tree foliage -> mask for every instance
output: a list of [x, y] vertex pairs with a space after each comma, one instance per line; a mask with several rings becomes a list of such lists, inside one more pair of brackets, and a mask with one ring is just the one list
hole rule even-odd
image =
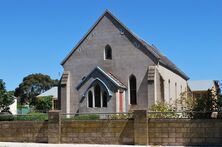
[[41, 111], [46, 112], [50, 110], [51, 110], [52, 106], [52, 96], [45, 96], [41, 97], [38, 97], [37, 99], [36, 106], [36, 110], [37, 110]]
[[193, 98], [192, 93], [193, 92], [189, 92], [188, 91], [181, 93], [179, 98], [175, 100], [174, 104], [176, 109], [178, 110], [176, 111], [185, 111], [183, 110], [188, 111], [193, 111], [195, 106], [197, 105], [197, 103], [195, 99]]
[[14, 103], [14, 99], [13, 94], [12, 92], [7, 92], [7, 90], [6, 90], [4, 81], [1, 79], [0, 80], [0, 111], [3, 112], [9, 111], [9, 106]]
[[155, 104], [151, 106], [152, 107], [148, 110], [150, 111], [148, 117], [151, 118], [177, 118], [178, 116], [175, 112], [176, 109], [174, 108], [176, 107], [171, 104], [164, 102], [159, 102]]
[[54, 80], [50, 78], [50, 76], [42, 74], [32, 74], [23, 78], [23, 80], [21, 84], [16, 88], [15, 92], [15, 96], [19, 97], [22, 104], [26, 103], [30, 104], [35, 105], [36, 101], [36, 96], [44, 92], [54, 86], [58, 85], [58, 80]]
[[221, 111], [222, 103], [222, 98], [220, 88], [219, 88], [215, 90], [210, 89], [206, 92], [202, 94], [198, 97], [192, 96], [191, 92], [186, 92], [182, 94], [180, 98], [176, 100], [176, 105], [179, 105], [185, 108], [184, 110], [186, 111], [190, 118], [211, 118], [212, 112], [214, 112]]
[[[192, 92], [187, 91], [181, 94], [180, 98], [177, 99], [171, 104], [161, 102], [156, 104], [152, 106], [149, 110], [154, 112], [155, 113], [150, 113], [149, 117], [160, 118], [174, 118], [178, 117], [191, 118], [196, 118], [200, 119], [204, 118], [205, 119], [214, 118], [213, 113], [214, 112], [221, 111], [222, 105], [222, 97], [221, 93], [220, 88], [216, 89], [209, 89], [207, 92], [203, 93], [198, 97], [193, 96]], [[222, 117], [222, 114], [220, 114], [216, 117]], [[178, 115], [176, 114], [178, 111]]]

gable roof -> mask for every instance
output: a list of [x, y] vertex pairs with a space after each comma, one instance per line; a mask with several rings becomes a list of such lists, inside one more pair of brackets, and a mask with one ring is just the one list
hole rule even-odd
[[188, 85], [191, 91], [207, 91], [208, 89], [212, 89], [214, 82], [213, 80], [202, 80], [200, 81], [188, 81]]
[[164, 55], [160, 52], [160, 50], [153, 45], [151, 46], [143, 40], [141, 40], [142, 43], [149, 48], [151, 48], [159, 57], [159, 63], [167, 68], [171, 70], [177, 74], [183, 77], [184, 79], [189, 80], [189, 77], [181, 70], [171, 61]]
[[99, 18], [96, 22], [90, 29], [77, 44], [65, 58], [61, 63], [61, 65], [64, 65], [65, 63], [69, 58], [81, 44], [93, 30], [102, 19], [103, 17], [107, 15], [114, 19], [119, 25], [123, 28], [131, 35], [140, 43], [158, 60], [160, 64], [164, 65], [166, 67], [182, 77], [187, 80], [190, 78], [183, 72], [174, 64], [165, 56], [161, 53], [160, 52], [156, 47], [150, 45], [143, 40], [141, 39], [132, 32], [122, 23], [113, 15], [112, 15], [110, 11], [106, 10], [103, 14], [103, 15], [99, 17]]
[[54, 96], [52, 97], [57, 99], [58, 97], [58, 87], [52, 87], [52, 88], [48, 90], [37, 96], [37, 97], [50, 96]]
[[91, 74], [92, 74], [97, 70], [100, 72], [110, 80], [117, 86], [121, 88], [126, 89], [126, 86], [120, 81], [112, 74], [110, 72], [106, 72], [98, 66], [97, 66], [85, 77], [84, 78], [77, 86], [76, 88], [77, 90], [80, 89], [83, 84], [87, 81]]

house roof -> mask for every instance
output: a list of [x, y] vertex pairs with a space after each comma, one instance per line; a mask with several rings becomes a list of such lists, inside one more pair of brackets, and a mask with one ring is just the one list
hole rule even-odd
[[190, 78], [183, 72], [174, 64], [165, 56], [161, 53], [160, 52], [156, 47], [150, 45], [143, 40], [141, 39], [136, 35], [132, 32], [122, 23], [113, 15], [112, 15], [110, 11], [106, 10], [103, 14], [90, 29], [85, 35], [77, 44], [65, 58], [61, 63], [61, 65], [64, 65], [65, 63], [69, 58], [81, 44], [87, 37], [97, 25], [102, 19], [105, 15], [107, 15], [114, 19], [118, 24], [130, 34], [140, 43], [158, 60], [160, 64], [171, 70], [182, 77], [187, 80]]
[[214, 83], [214, 81], [212, 80], [202, 80], [200, 81], [188, 81], [188, 85], [191, 91], [207, 91], [208, 89], [212, 89], [212, 87]]
[[58, 97], [58, 87], [52, 87], [52, 88], [48, 90], [37, 96], [37, 97], [50, 96], [54, 96], [52, 97], [57, 99]]
[[154, 52], [158, 55], [159, 59], [159, 63], [169, 69], [181, 76], [187, 80], [189, 80], [189, 77], [181, 70], [171, 61], [164, 55], [162, 54], [158, 48], [153, 45], [151, 47], [149, 44], [142, 40], [141, 42], [146, 46], [151, 48], [153, 51]]
[[102, 69], [98, 66], [96, 66], [82, 81], [77, 85], [76, 89], [79, 90], [77, 89], [81, 88], [81, 86], [85, 83], [92, 73], [93, 73], [97, 70], [99, 71], [105, 76], [109, 79], [117, 86], [121, 88], [126, 89], [126, 86], [120, 81], [112, 74], [109, 72], [107, 72]]

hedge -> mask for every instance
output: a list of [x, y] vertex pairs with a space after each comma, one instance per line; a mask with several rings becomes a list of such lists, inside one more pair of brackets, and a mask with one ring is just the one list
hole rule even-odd
[[31, 113], [27, 115], [0, 115], [0, 121], [44, 121], [48, 120], [48, 115], [45, 113]]

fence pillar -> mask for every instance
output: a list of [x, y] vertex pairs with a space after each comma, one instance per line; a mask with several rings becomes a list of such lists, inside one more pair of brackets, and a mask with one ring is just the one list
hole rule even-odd
[[148, 126], [147, 115], [147, 111], [145, 110], [134, 110], [133, 114], [134, 116], [134, 141], [135, 145], [147, 145], [148, 143]]
[[48, 143], [56, 144], [60, 143], [61, 128], [61, 124], [60, 111], [58, 110], [52, 110], [48, 112]]

